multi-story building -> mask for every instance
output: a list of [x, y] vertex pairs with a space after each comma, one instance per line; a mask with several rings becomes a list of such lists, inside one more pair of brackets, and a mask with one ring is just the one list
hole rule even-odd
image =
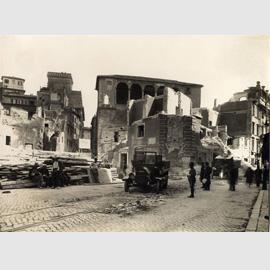
[[36, 112], [37, 107], [37, 103], [36, 96], [34, 95], [29, 95], [25, 94], [24, 85], [25, 80], [21, 78], [8, 76], [3, 76], [1, 77], [2, 81], [0, 84], [0, 101], [3, 107], [9, 114], [11, 107], [21, 109], [27, 111], [28, 115], [28, 116], [29, 121]]
[[219, 125], [227, 125], [228, 131], [228, 135], [232, 137], [228, 140], [228, 144], [234, 152], [235, 155], [244, 160], [249, 162], [254, 165], [259, 158], [261, 146], [261, 136], [269, 131], [270, 96], [265, 87], [260, 85], [259, 81], [255, 87], [251, 87], [241, 92], [235, 93], [233, 97], [226, 103], [219, 105], [218, 109], [220, 113], [219, 116]]
[[47, 76], [48, 80], [47, 87], [42, 87], [37, 94], [37, 106], [41, 107], [41, 114], [45, 121], [45, 130], [43, 140], [43, 149], [46, 150], [59, 151], [74, 152], [79, 151], [79, 138], [80, 138], [83, 126], [83, 122], [85, 119], [81, 91], [72, 90], [73, 82], [71, 74], [69, 73], [48, 72]]
[[97, 113], [92, 122], [92, 148], [93, 146], [92, 152], [100, 159], [106, 157], [109, 161], [113, 159], [113, 156], [108, 156], [108, 154], [125, 142], [126, 142], [127, 138], [129, 122], [129, 113], [131, 102], [129, 101], [134, 100], [136, 101], [149, 99], [148, 106], [151, 106], [153, 114], [163, 110], [164, 91], [166, 87], [170, 87], [176, 92], [181, 92], [190, 98], [192, 103], [192, 107], [200, 107], [201, 99], [201, 88], [204, 87], [200, 84], [188, 83], [177, 81], [144, 77], [117, 75], [109, 75], [107, 76], [97, 76], [96, 85], [96, 89], [98, 92], [98, 100]]

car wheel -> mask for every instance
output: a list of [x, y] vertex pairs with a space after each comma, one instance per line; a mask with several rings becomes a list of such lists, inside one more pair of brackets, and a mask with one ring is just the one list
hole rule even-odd
[[160, 181], [157, 181], [156, 186], [156, 193], [158, 194], [160, 191]]
[[164, 189], [167, 189], [168, 183], [168, 179], [166, 179], [164, 183], [164, 187], [163, 185]]
[[125, 192], [129, 192], [129, 181], [125, 181], [124, 186], [124, 190]]

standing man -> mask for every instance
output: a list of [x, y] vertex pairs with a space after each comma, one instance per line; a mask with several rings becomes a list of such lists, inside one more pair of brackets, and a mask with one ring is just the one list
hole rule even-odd
[[59, 186], [59, 168], [60, 170], [58, 159], [55, 157], [54, 159], [53, 157], [52, 173], [52, 180], [53, 188], [55, 188]]
[[269, 180], [269, 167], [268, 169], [267, 164], [264, 165], [263, 174], [262, 189], [263, 190], [267, 190], [267, 183]]
[[246, 181], [246, 182], [248, 185], [250, 187], [253, 181], [253, 176], [254, 174], [252, 169], [250, 168], [252, 167], [248, 167], [245, 173]]
[[262, 181], [262, 169], [261, 171], [260, 166], [258, 162], [257, 167], [255, 171], [255, 176], [256, 186], [259, 187], [260, 187], [260, 185]]
[[208, 162], [206, 162], [205, 175], [206, 181], [204, 189], [210, 191], [211, 180], [212, 168], [210, 167]]
[[195, 163], [191, 162], [189, 164], [190, 171], [189, 169], [189, 174], [187, 175], [190, 186], [191, 194], [191, 195], [187, 197], [191, 198], [194, 198], [194, 192], [196, 180], [196, 170], [194, 168], [194, 164]]
[[231, 191], [235, 191], [235, 186], [237, 182], [238, 176], [238, 170], [235, 165], [234, 162], [233, 158], [232, 157], [231, 161], [229, 173], [229, 182], [230, 186], [229, 190]]
[[205, 177], [205, 167], [203, 161], [201, 165], [200, 177], [200, 181], [202, 184], [202, 188], [205, 188], [205, 182], [204, 184], [203, 180]]

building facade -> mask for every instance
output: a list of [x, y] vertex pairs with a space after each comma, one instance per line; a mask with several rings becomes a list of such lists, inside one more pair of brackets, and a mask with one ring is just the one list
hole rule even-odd
[[270, 96], [265, 87], [260, 85], [259, 81], [255, 87], [251, 87], [241, 92], [235, 93], [233, 97], [226, 103], [219, 105], [218, 109], [219, 111], [219, 119], [218, 121], [220, 125], [227, 125], [228, 130], [228, 134], [231, 138], [228, 140], [228, 144], [233, 151], [234, 155], [254, 165], [255, 165], [257, 160], [259, 160], [261, 148], [261, 139], [263, 135], [269, 131]]
[[8, 76], [2, 76], [1, 79], [2, 80], [0, 84], [0, 101], [3, 107], [9, 114], [11, 107], [21, 109], [27, 111], [28, 117], [29, 121], [36, 112], [37, 106], [37, 97], [34, 95], [29, 95], [25, 94], [24, 85], [25, 80], [21, 78]]
[[177, 81], [160, 79], [143, 77], [116, 75], [110, 75], [108, 76], [98, 76], [96, 82], [96, 89], [98, 92], [98, 98], [97, 111], [92, 127], [92, 148], [93, 146], [92, 152], [100, 159], [108, 159], [110, 162], [113, 158], [113, 155], [108, 154], [126, 143], [128, 134], [128, 127], [130, 124], [130, 116], [129, 111], [132, 110], [132, 101], [144, 103], [146, 99], [148, 106], [152, 111], [147, 112], [153, 115], [167, 108], [164, 107], [164, 94], [165, 88], [171, 88], [175, 92], [180, 92], [189, 97], [192, 103], [192, 107], [200, 107], [201, 97], [201, 89], [203, 86], [199, 84], [187, 83]]
[[85, 119], [81, 91], [76, 91], [72, 90], [73, 80], [70, 73], [48, 72], [47, 76], [48, 80], [47, 87], [42, 87], [37, 94], [37, 106], [40, 107], [41, 112], [40, 112], [45, 121], [44, 126], [45, 129], [43, 139], [43, 150], [47, 150], [64, 152], [75, 152], [79, 151], [79, 139], [81, 136]]

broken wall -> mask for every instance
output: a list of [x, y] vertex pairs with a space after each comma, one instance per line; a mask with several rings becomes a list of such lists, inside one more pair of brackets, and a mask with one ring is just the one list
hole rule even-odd
[[[122, 142], [126, 140], [127, 136], [127, 114], [126, 109], [122, 110], [110, 108], [99, 108], [97, 114], [97, 128], [98, 126], [97, 136], [98, 146], [97, 144], [98, 155], [98, 159], [106, 159], [111, 162], [113, 158], [113, 152], [116, 151], [116, 147]], [[118, 137], [118, 141], [116, 141], [116, 135], [120, 135]]]
[[43, 132], [44, 120], [36, 115], [33, 116], [31, 120], [28, 120], [28, 112], [24, 110], [17, 108], [11, 108], [10, 115], [5, 114], [3, 110], [1, 110], [0, 121], [0, 145], [4, 146], [5, 145], [9, 145], [16, 148], [24, 148], [26, 144], [34, 145], [33, 146], [34, 149], [42, 149], [42, 136]]

